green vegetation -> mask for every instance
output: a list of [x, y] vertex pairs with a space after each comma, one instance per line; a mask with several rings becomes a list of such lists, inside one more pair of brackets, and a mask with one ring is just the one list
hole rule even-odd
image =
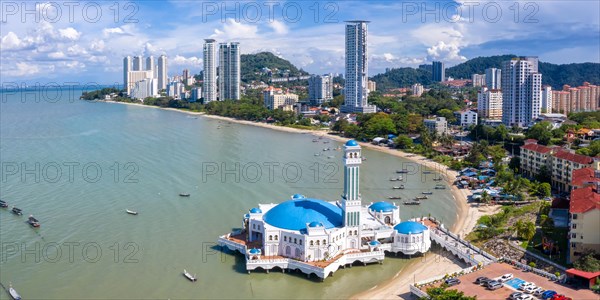
[[[475, 300], [476, 297], [465, 296], [463, 292], [458, 291], [455, 289], [448, 289], [445, 285], [440, 287], [432, 287], [427, 289], [426, 292], [432, 300]], [[420, 298], [420, 300], [424, 300], [427, 298]]]
[[569, 119], [574, 121], [578, 123], [579, 125], [578, 129], [579, 128], [583, 127], [592, 129], [599, 128], [600, 128], [600, 111], [596, 111], [592, 112], [587, 112], [571, 113], [568, 115]]
[[592, 141], [589, 146], [590, 147], [582, 148], [578, 149], [575, 153], [580, 154], [594, 157], [600, 155], [600, 140], [596, 141]]
[[420, 83], [424, 85], [428, 85], [432, 83], [432, 74], [430, 70], [426, 70], [421, 68], [416, 69], [414, 68], [406, 67], [404, 68], [395, 68], [383, 73], [375, 75], [370, 79], [376, 82], [378, 90], [387, 90], [395, 88], [408, 87], [416, 83]]
[[507, 61], [517, 56], [509, 53], [508, 55], [503, 55], [484, 57], [479, 57], [473, 58], [467, 61], [452, 67], [446, 69], [446, 75], [456, 78], [471, 78], [472, 74], [478, 73], [480, 74], [484, 73], [485, 69], [490, 68], [501, 68], [502, 62]]
[[534, 139], [538, 140], [538, 143], [544, 145], [549, 145], [553, 136], [552, 130], [552, 126], [548, 121], [544, 121], [538, 123], [534, 125], [527, 131], [526, 138], [530, 139]]
[[[261, 52], [254, 54], [243, 54], [240, 59], [241, 63], [241, 78], [243, 82], [248, 83], [252, 81], [258, 81], [269, 82], [270, 77], [266, 74], [262, 72], [262, 68], [266, 67], [274, 71], [276, 69], [282, 72], [288, 70], [290, 76], [308, 75], [308, 73], [300, 69], [299, 69], [287, 60], [279, 57], [270, 52]], [[281, 77], [281, 74], [274, 73], [272, 77]]]
[[116, 88], [103, 88], [103, 89], [87, 92], [83, 92], [80, 98], [80, 99], [87, 100], [95, 100], [97, 99], [104, 100], [106, 94], [107, 95], [108, 95], [112, 93], [118, 94], [122, 91]]
[[576, 269], [588, 272], [595, 272], [600, 271], [600, 255], [597, 253], [593, 251], [588, 251], [582, 255], [579, 259], [574, 262], [574, 266]]

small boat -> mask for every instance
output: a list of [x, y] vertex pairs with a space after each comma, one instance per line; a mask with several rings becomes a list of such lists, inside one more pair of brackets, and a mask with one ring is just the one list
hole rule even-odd
[[138, 215], [138, 212], [129, 210], [130, 209], [126, 209], [126, 212], [129, 214], [134, 215]]
[[391, 178], [388, 180], [393, 181], [400, 181], [404, 179], [402, 178], [404, 177], [400, 176], [396, 178]]
[[437, 185], [436, 184], [435, 189], [446, 189], [446, 187], [442, 185]]
[[432, 180], [437, 181], [441, 181], [444, 179], [441, 177], [437, 177], [439, 178], [435, 178]]
[[318, 142], [318, 139], [313, 139], [312, 142]]
[[21, 297], [15, 289], [13, 288], [11, 283], [9, 283], [8, 293], [9, 293], [11, 297], [15, 300], [21, 300]]
[[328, 151], [331, 149], [329, 148], [324, 148], [323, 151]]
[[399, 185], [401, 186], [393, 186], [393, 189], [404, 189], [404, 185]]
[[422, 194], [427, 195], [431, 195], [434, 193], [430, 191], [426, 191], [428, 192], [422, 192]]
[[426, 196], [418, 196], [414, 198], [416, 199], [414, 200], [424, 200], [429, 198]]
[[196, 275], [192, 275], [189, 273], [184, 269], [183, 274], [187, 279], [193, 282], [196, 282], [197, 280], [198, 279], [194, 276]]
[[424, 171], [421, 173], [426, 174], [430, 174], [433, 172], [431, 171]]
[[323, 136], [319, 136], [318, 139], [323, 139]]
[[360, 158], [363, 160], [361, 161], [365, 161], [368, 159], [365, 157]]
[[420, 205], [420, 201], [406, 201], [408, 202], [404, 202], [404, 205]]
[[190, 197], [190, 194], [188, 193], [180, 193], [179, 196], [182, 197]]
[[404, 169], [400, 170], [397, 170], [396, 173], [408, 173], [408, 170]]
[[318, 153], [315, 153], [314, 156], [320, 156], [322, 154]]
[[389, 196], [388, 199], [394, 200], [398, 200], [402, 198], [399, 196]]
[[326, 158], [330, 159], [335, 158], [335, 156], [329, 156]]
[[329, 143], [331, 142], [327, 140], [322, 142], [325, 143], [323, 144]]
[[8, 206], [8, 205], [5, 201], [1, 200], [0, 201], [0, 207], [3, 208], [7, 208]]
[[28, 220], [27, 223], [33, 227], [38, 228], [40, 227], [40, 225], [39, 221], [35, 218], [34, 219], [33, 215], [30, 215]]
[[16, 207], [13, 207], [12, 209], [12, 213], [14, 213], [16, 215], [22, 215], [22, 210]]

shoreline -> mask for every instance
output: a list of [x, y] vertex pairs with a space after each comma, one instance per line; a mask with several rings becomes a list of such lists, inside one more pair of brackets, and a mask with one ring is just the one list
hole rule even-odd
[[[456, 271], [466, 267], [451, 256], [442, 256], [431, 252], [425, 254], [423, 260], [412, 262], [397, 272], [395, 276], [367, 290], [351, 296], [351, 299], [397, 299], [410, 297], [408, 285], [414, 282]], [[457, 207], [456, 220], [450, 229], [454, 233], [463, 237], [472, 231], [481, 216], [495, 213], [498, 207], [487, 207], [483, 210], [468, 204], [468, 197], [471, 193], [470, 190], [460, 189], [452, 183], [459, 173], [446, 166], [422, 156], [363, 142], [358, 142], [362, 147], [381, 152], [408, 160], [441, 174], [449, 186]], [[143, 107], [147, 107], [171, 111], [234, 123], [259, 127], [291, 133], [310, 134], [317, 136], [321, 136], [344, 143], [349, 139], [336, 135], [330, 135], [328, 131], [320, 131], [294, 128], [281, 126], [207, 114], [203, 112], [195, 112], [172, 108], [166, 108], [135, 103], [101, 100], [96, 102], [115, 103]]]

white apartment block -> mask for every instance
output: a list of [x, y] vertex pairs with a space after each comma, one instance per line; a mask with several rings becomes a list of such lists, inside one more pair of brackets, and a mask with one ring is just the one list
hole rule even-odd
[[432, 134], [443, 135], [447, 132], [447, 121], [445, 117], [437, 117], [434, 119], [428, 119], [424, 120], [424, 124], [425, 126]]
[[418, 97], [419, 97], [423, 94], [424, 90], [424, 87], [419, 83], [417, 83], [412, 86], [412, 95]]
[[219, 89], [219, 101], [228, 100], [240, 100], [241, 71], [240, 54], [239, 42], [233, 42], [231, 43], [223, 43], [219, 44], [219, 77], [218, 81]]
[[456, 116], [461, 127], [466, 127], [479, 124], [478, 123], [478, 113], [474, 111], [470, 110], [463, 110], [461, 111], [455, 112], [455, 116]]
[[215, 39], [205, 39], [205, 43], [203, 47], [203, 61], [204, 65], [203, 70], [203, 87], [204, 103], [208, 103], [213, 101], [217, 101], [217, 68], [216, 64]]
[[479, 115], [482, 119], [497, 120], [502, 120], [502, 115], [503, 95], [501, 90], [489, 89], [486, 87], [482, 87], [480, 91], [478, 91], [477, 106], [477, 111]]
[[345, 92], [344, 90], [345, 99], [344, 104], [341, 108], [341, 112], [353, 113], [357, 112], [368, 113], [376, 112], [376, 107], [368, 104], [368, 74], [367, 29], [367, 21], [348, 21], [346, 25], [345, 36]]
[[493, 68], [489, 68], [485, 70], [485, 84], [487, 88], [492, 90], [496, 89], [499, 90], [502, 88], [501, 83], [501, 79], [502, 71], [501, 69]]
[[486, 84], [486, 75], [484, 74], [473, 74], [472, 77], [472, 86], [474, 87], [478, 87], [485, 86]]
[[263, 91], [264, 106], [269, 109], [273, 110], [274, 109], [278, 109], [288, 105], [292, 105], [298, 102], [298, 95], [289, 93], [284, 93], [282, 89], [270, 87]]
[[168, 82], [167, 71], [167, 58], [165, 55], [161, 55], [158, 59], [157, 77], [158, 81], [158, 86], [159, 90], [165, 90]]
[[538, 73], [538, 57], [519, 57], [503, 63], [502, 76], [503, 108], [502, 122], [507, 126], [511, 126], [516, 125], [522, 127], [529, 126], [533, 120], [537, 118], [541, 112], [541, 88], [542, 74]]
[[552, 95], [552, 90], [551, 86], [545, 86], [542, 88], [541, 103], [541, 111], [545, 113], [551, 113], [553, 105], [552, 107], [553, 102]]
[[331, 75], [312, 75], [308, 80], [308, 90], [309, 100], [311, 104], [316, 105], [320, 105], [324, 103], [333, 99], [333, 83]]

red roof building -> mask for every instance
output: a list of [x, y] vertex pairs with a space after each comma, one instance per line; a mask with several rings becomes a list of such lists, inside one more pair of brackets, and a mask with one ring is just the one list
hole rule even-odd
[[566, 272], [568, 277], [577, 277], [582, 278], [588, 281], [589, 283], [589, 287], [587, 288], [591, 288], [595, 283], [597, 278], [600, 277], [600, 271], [596, 272], [588, 272], [571, 268], [572, 269], [567, 269]]
[[583, 169], [574, 170], [572, 176], [572, 182], [573, 188], [583, 188], [581, 187], [592, 185], [596, 183], [600, 183], [600, 171], [598, 171], [593, 168], [581, 168]]

